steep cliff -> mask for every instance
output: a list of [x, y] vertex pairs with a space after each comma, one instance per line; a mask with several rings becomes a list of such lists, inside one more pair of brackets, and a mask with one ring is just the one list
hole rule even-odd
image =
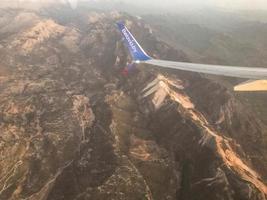
[[[148, 199], [152, 200], [175, 199], [187, 200], [194, 199], [234, 199], [263, 200], [267, 198], [267, 168], [266, 143], [264, 139], [265, 125], [239, 102], [233, 94], [224, 87], [197, 74], [152, 68], [148, 66], [139, 66], [129, 77], [122, 76], [121, 71], [126, 65], [128, 58], [114, 23], [118, 20], [124, 20], [152, 56], [188, 62], [186, 54], [182, 50], [177, 50], [156, 38], [147, 24], [133, 17], [115, 12], [108, 13], [78, 10], [68, 16], [68, 10], [54, 10], [44, 11], [40, 14], [29, 11], [17, 10], [9, 11], [1, 9], [0, 60], [0, 199], [58, 200], [109, 199]], [[27, 20], [18, 16], [27, 15]]]

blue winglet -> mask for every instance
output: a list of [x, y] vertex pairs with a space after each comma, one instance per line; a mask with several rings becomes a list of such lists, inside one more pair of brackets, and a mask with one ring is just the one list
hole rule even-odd
[[138, 43], [131, 33], [130, 32], [125, 26], [122, 22], [118, 22], [117, 25], [123, 37], [125, 44], [129, 50], [132, 57], [135, 62], [137, 62], [146, 61], [151, 59], [151, 57], [147, 55], [147, 54]]

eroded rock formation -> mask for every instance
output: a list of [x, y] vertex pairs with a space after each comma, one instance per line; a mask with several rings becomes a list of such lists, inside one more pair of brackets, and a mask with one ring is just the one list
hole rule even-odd
[[250, 111], [244, 111], [241, 103], [224, 87], [197, 74], [173, 71], [163, 71], [146, 66], [141, 66], [127, 78], [120, 73], [127, 62], [127, 55], [114, 24], [118, 20], [124, 19], [129, 27], [152, 55], [183, 61], [189, 60], [185, 54], [158, 40], [152, 33], [148, 25], [138, 19], [115, 12], [109, 13], [80, 11], [75, 17], [67, 18], [68, 14], [59, 16], [51, 11], [43, 11], [42, 15], [33, 12], [20, 10], [9, 11], [1, 9], [0, 51], [0, 199], [59, 200], [111, 199], [188, 200], [192, 199], [245, 200], [265, 200], [267, 196], [266, 186], [267, 176], [267, 158], [265, 154], [266, 144], [263, 139], [266, 128]]

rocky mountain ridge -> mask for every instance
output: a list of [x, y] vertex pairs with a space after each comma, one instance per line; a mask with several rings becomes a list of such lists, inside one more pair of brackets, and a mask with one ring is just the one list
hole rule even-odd
[[146, 66], [140, 66], [128, 77], [122, 76], [121, 71], [128, 61], [127, 54], [114, 24], [117, 20], [125, 20], [127, 25], [152, 56], [188, 62], [187, 54], [158, 40], [153, 34], [149, 25], [138, 19], [118, 12], [104, 13], [97, 11], [79, 11], [70, 18], [66, 9], [58, 16], [54, 10], [44, 11], [41, 15], [33, 11], [17, 10], [9, 11], [1, 9], [0, 57], [0, 94], [1, 98], [0, 111], [0, 199], [47, 199], [51, 200], [64, 199], [134, 199], [243, 199], [262, 200], [267, 198], [266, 184], [267, 170], [266, 144], [263, 139], [266, 126], [249, 111], [244, 112], [243, 106], [231, 92], [221, 85], [195, 74], [170, 70], [164, 71]]

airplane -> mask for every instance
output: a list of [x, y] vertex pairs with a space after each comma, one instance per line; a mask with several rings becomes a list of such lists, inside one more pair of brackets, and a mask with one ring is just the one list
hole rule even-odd
[[211, 65], [209, 64], [201, 64], [185, 62], [179, 62], [164, 60], [155, 59], [148, 55], [140, 45], [131, 33], [124, 24], [123, 22], [116, 22], [117, 26], [119, 30], [123, 37], [123, 40], [131, 55], [134, 64], [148, 64], [154, 66], [158, 66], [163, 68], [167, 68], [180, 70], [194, 72], [231, 77], [244, 78], [249, 80], [234, 87], [234, 91], [267, 91], [267, 68], [240, 67], [236, 66]]

